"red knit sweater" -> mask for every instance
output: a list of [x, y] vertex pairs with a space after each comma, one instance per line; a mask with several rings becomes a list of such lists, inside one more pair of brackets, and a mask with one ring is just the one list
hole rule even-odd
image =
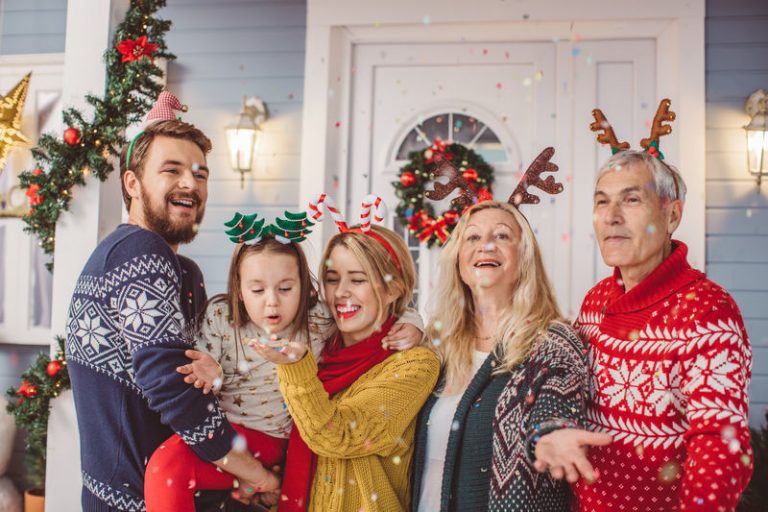
[[591, 449], [589, 459], [599, 473], [599, 480], [591, 486], [581, 482], [575, 487], [580, 511], [733, 511], [751, 475], [753, 462], [747, 420], [747, 389], [751, 373], [751, 351], [739, 309], [730, 295], [687, 263], [687, 245], [674, 241], [672, 254], [636, 287], [625, 293], [618, 269], [588, 292], [577, 320], [577, 328], [589, 347], [590, 385], [591, 402], [586, 416], [589, 430], [611, 433], [614, 442], [607, 447]]

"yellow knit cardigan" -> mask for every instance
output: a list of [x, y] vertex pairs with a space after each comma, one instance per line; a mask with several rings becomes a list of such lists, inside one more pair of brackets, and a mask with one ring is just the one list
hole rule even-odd
[[295, 363], [279, 365], [278, 374], [280, 387], [295, 424], [310, 449], [319, 456], [309, 498], [309, 511], [335, 512], [358, 511], [374, 512], [406, 511], [410, 503], [410, 481], [409, 474], [417, 415], [436, 383], [439, 372], [438, 357], [427, 348], [419, 347], [391, 355], [358, 378], [349, 388], [329, 398], [317, 375], [317, 365], [311, 353]]

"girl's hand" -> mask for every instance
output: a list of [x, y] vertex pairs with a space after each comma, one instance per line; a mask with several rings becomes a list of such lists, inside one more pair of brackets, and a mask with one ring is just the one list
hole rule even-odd
[[415, 326], [409, 323], [395, 323], [382, 341], [382, 348], [400, 351], [404, 351], [419, 345], [423, 337], [423, 333]]
[[184, 355], [192, 360], [190, 363], [176, 368], [177, 373], [185, 374], [184, 381], [189, 384], [193, 384], [195, 388], [202, 388], [204, 394], [208, 394], [212, 390], [217, 391], [221, 387], [223, 375], [223, 371], [220, 365], [213, 357], [206, 353], [193, 350], [186, 350]]
[[276, 364], [288, 364], [296, 362], [303, 358], [308, 349], [306, 343], [294, 342], [289, 342], [285, 340], [279, 340], [274, 336], [269, 339], [261, 338], [255, 338], [250, 340], [248, 344], [253, 349], [262, 357], [267, 360]]

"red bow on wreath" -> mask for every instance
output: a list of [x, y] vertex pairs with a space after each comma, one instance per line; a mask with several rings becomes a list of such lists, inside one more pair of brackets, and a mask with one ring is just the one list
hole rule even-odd
[[418, 235], [418, 239], [422, 242], [429, 239], [433, 234], [439, 239], [441, 243], [445, 243], [450, 234], [447, 228], [448, 224], [445, 218], [442, 216], [434, 220], [429, 220], [423, 230]]

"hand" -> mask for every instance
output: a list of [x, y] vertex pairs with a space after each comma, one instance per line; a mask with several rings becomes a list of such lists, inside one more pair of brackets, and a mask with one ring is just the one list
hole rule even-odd
[[609, 434], [591, 432], [579, 429], [567, 428], [557, 430], [543, 436], [536, 445], [535, 450], [536, 459], [534, 466], [537, 471], [543, 472], [548, 469], [552, 477], [558, 480], [564, 477], [571, 483], [577, 482], [581, 476], [588, 484], [597, 480], [598, 476], [587, 458], [587, 446], [604, 446], [610, 444], [613, 440]]
[[279, 501], [280, 480], [276, 473], [267, 469], [262, 467], [259, 475], [252, 481], [236, 480], [236, 487], [232, 494], [232, 498], [245, 504], [256, 503], [260, 502], [265, 494], [269, 494], [271, 499], [271, 495], [276, 493]]
[[213, 357], [206, 353], [193, 350], [185, 350], [185, 356], [191, 359], [191, 363], [176, 368], [177, 372], [185, 375], [184, 382], [189, 384], [193, 384], [195, 388], [203, 388], [203, 393], [208, 394], [211, 390], [218, 391], [222, 383], [223, 371], [220, 365]]
[[[279, 504], [281, 494], [279, 488], [273, 491], [269, 491], [262, 493], [258, 496], [258, 500], [261, 504], [265, 505], [270, 508], [274, 506]], [[281, 467], [277, 465], [272, 467], [272, 472], [278, 476], [281, 472]]]
[[269, 339], [261, 338], [253, 338], [247, 344], [256, 351], [263, 358], [276, 364], [288, 364], [296, 362], [303, 358], [308, 349], [307, 344], [298, 342], [290, 342], [286, 340], [280, 340], [273, 334]]
[[415, 326], [409, 323], [395, 323], [382, 341], [382, 348], [400, 351], [404, 351], [419, 345], [423, 337], [423, 333]]

